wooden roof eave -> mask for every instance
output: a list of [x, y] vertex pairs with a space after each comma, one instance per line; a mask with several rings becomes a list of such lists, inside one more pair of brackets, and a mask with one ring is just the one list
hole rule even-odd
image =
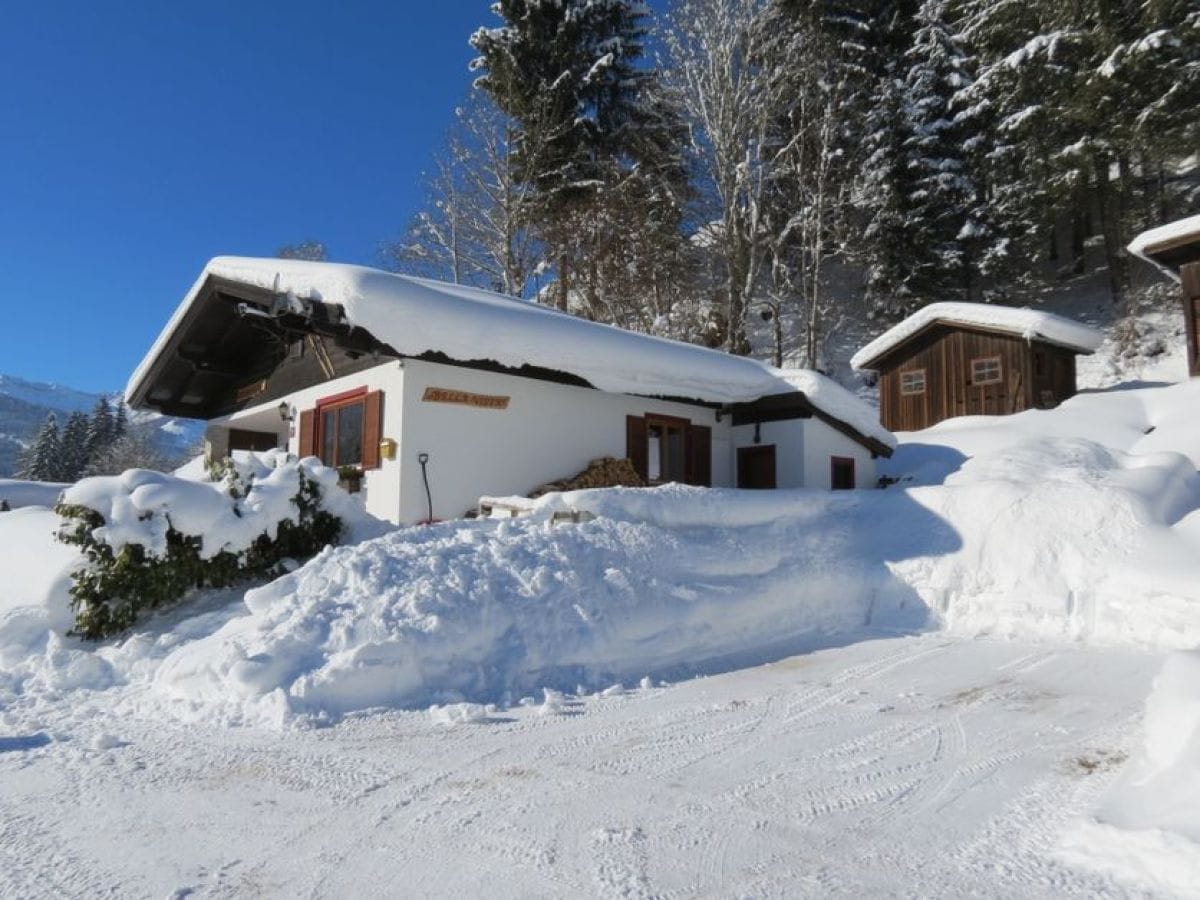
[[857, 366], [859, 370], [877, 372], [890, 367], [895, 362], [892, 358], [901, 354], [902, 350], [911, 344], [930, 335], [937, 328], [967, 331], [982, 334], [1021, 339], [1028, 343], [1040, 343], [1066, 350], [1078, 355], [1091, 355], [1095, 352], [1048, 338], [1039, 334], [1032, 337], [1008, 329], [961, 323], [951, 320], [938, 319], [929, 323], [894, 346]]
[[800, 418], [817, 418], [844, 435], [867, 449], [876, 457], [890, 458], [895, 449], [876, 438], [862, 433], [844, 421], [815, 406], [801, 390], [765, 396], [758, 400], [735, 404], [730, 408], [734, 425], [759, 422], [778, 421]]

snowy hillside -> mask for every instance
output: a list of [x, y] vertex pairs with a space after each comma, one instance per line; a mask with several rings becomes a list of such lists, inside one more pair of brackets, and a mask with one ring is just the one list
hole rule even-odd
[[[115, 391], [107, 395], [89, 393], [56, 384], [33, 382], [7, 375], [0, 375], [0, 478], [14, 474], [19, 456], [51, 413], [57, 414], [60, 426], [71, 412], [89, 413], [102, 396], [116, 396], [120, 393]], [[203, 433], [203, 423], [163, 417], [155, 413], [138, 411], [131, 414], [131, 421], [154, 429], [157, 445], [168, 458], [176, 459], [192, 447]]]

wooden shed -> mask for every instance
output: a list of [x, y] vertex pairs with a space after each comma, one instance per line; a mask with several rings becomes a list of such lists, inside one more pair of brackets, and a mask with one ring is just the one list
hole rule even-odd
[[1076, 392], [1075, 355], [1093, 353], [1103, 338], [1095, 329], [1059, 316], [1035, 310], [966, 303], [936, 303], [923, 308], [861, 349], [851, 360], [854, 369], [878, 372], [881, 421], [888, 430], [911, 431], [926, 428], [948, 418], [964, 415], [1005, 415], [1033, 408], [1052, 408]]
[[1187, 360], [1189, 376], [1200, 376], [1200, 215], [1161, 226], [1143, 233], [1129, 245], [1130, 252], [1155, 265], [1180, 285], [1187, 343]]

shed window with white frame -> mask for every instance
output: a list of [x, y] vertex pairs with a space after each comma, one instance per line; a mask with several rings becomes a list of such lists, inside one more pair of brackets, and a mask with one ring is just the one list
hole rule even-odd
[[906, 371], [900, 373], [900, 391], [902, 395], [915, 395], [924, 394], [926, 390], [926, 370], [924, 368]]
[[998, 383], [1002, 381], [1002, 362], [999, 356], [983, 358], [976, 358], [971, 361], [971, 384], [977, 386]]

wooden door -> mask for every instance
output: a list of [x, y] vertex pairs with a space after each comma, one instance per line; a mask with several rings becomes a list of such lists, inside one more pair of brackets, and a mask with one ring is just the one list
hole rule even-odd
[[776, 487], [776, 449], [774, 445], [757, 445], [738, 448], [737, 455], [737, 484], [738, 488], [757, 489], [772, 489]]

